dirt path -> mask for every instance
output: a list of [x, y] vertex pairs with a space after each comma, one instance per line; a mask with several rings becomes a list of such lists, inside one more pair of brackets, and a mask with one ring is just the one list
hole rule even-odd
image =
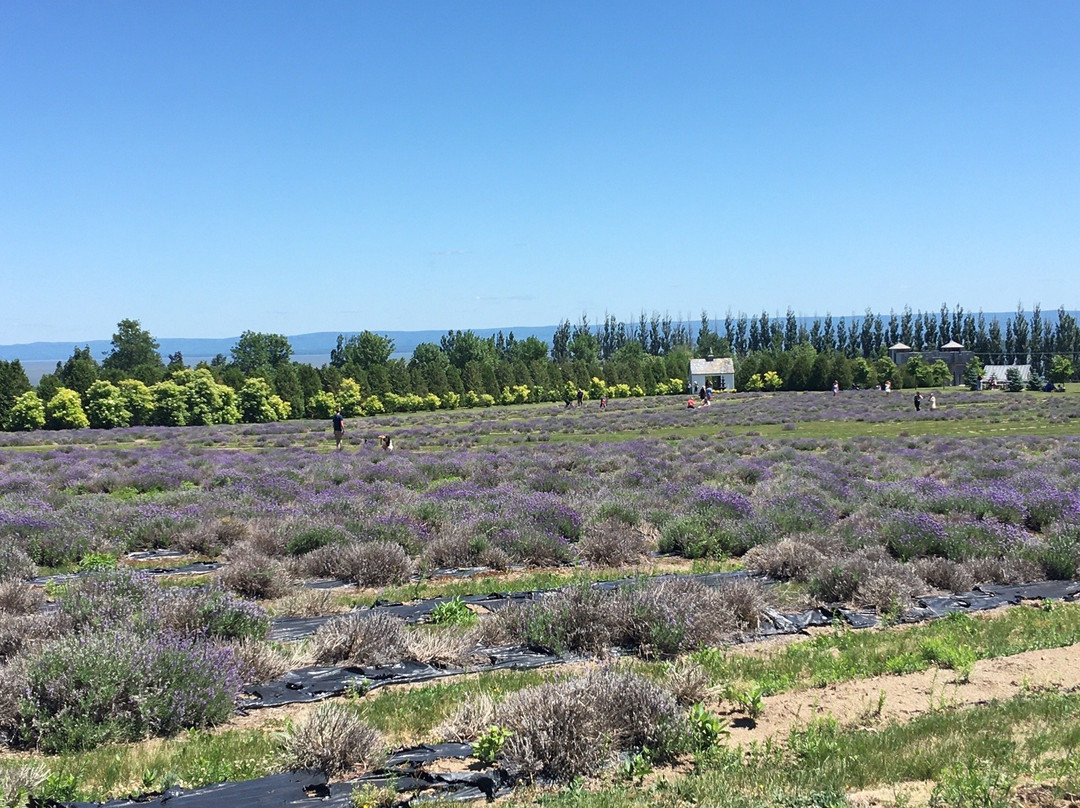
[[754, 726], [747, 726], [745, 721], [736, 721], [738, 714], [732, 713], [730, 744], [749, 743], [771, 737], [783, 739], [794, 725], [803, 725], [816, 718], [832, 716], [842, 725], [869, 725], [894, 722], [902, 724], [942, 706], [968, 707], [992, 701], [1012, 698], [1025, 689], [1067, 689], [1080, 687], [1080, 649], [1079, 645], [1027, 652], [1011, 656], [977, 661], [968, 683], [957, 684], [955, 671], [935, 668], [915, 674], [881, 676], [766, 697], [763, 712]]

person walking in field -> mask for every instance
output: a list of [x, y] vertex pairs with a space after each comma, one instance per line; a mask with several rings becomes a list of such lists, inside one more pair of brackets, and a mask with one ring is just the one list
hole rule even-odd
[[584, 390], [579, 388], [577, 394], [577, 406], [580, 407], [583, 405], [584, 396], [585, 394]]
[[929, 397], [929, 406], [931, 411], [936, 410], [937, 406], [936, 395], [932, 392]]
[[921, 409], [922, 397], [920, 392], [916, 391], [913, 398], [914, 407], [916, 412], [919, 412]]
[[834, 380], [832, 387], [832, 395], [834, 396], [838, 395], [839, 389], [839, 384], [838, 380]]
[[341, 452], [344, 433], [344, 419], [342, 413], [340, 406], [332, 417], [333, 430], [336, 446], [336, 450]]

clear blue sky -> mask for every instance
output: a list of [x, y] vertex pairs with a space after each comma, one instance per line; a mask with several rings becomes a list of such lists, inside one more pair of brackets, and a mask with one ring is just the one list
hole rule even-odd
[[949, 306], [1000, 312], [1023, 302], [1080, 309], [1080, 2], [647, 2], [220, 2], [60, 2], [0, 1], [0, 343], [108, 338], [120, 318], [134, 317], [158, 337], [226, 337], [247, 329], [279, 333], [543, 325], [580, 316], [634, 318], [641, 309], [688, 315], [794, 310], [803, 315]]

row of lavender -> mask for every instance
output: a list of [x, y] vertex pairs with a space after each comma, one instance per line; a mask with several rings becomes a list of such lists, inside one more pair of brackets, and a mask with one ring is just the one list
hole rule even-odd
[[[115, 450], [81, 447], [0, 453], [0, 537], [45, 567], [78, 561], [86, 556], [166, 546], [216, 556], [238, 541], [249, 541], [267, 556], [301, 555], [323, 544], [393, 543], [429, 567], [573, 562], [585, 546], [598, 562], [617, 562], [652, 546], [689, 556], [734, 555], [787, 538], [815, 542], [819, 551], [883, 546], [899, 561], [934, 555], [958, 562], [979, 558], [1022, 558], [1043, 565], [1047, 574], [1071, 576], [1076, 570], [1070, 549], [1079, 519], [1080, 445], [1074, 437], [968, 440], [947, 438], [859, 439], [844, 441], [752, 438], [642, 439], [590, 444], [547, 442], [386, 454], [369, 444], [339, 456], [309, 442], [312, 432], [277, 433], [292, 445], [252, 452], [211, 449], [177, 429], [159, 445]], [[414, 431], [468, 429], [469, 424], [434, 422], [410, 427]], [[664, 412], [644, 410], [633, 417], [664, 416]], [[206, 435], [244, 436], [244, 430]]]

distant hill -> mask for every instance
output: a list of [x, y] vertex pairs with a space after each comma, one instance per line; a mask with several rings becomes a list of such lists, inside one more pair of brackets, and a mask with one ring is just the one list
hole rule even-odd
[[[0, 345], [0, 360], [20, 360], [34, 385], [43, 373], [51, 372], [56, 361], [64, 361], [72, 355], [74, 348], [88, 346], [92, 356], [100, 361], [111, 351], [111, 340], [98, 339], [73, 342], [39, 342], [9, 345]], [[208, 360], [220, 353], [229, 356], [230, 350], [240, 340], [238, 336], [223, 338], [158, 338], [161, 356], [165, 358], [179, 350], [187, 363]], [[347, 338], [358, 332], [336, 332], [299, 333], [288, 337], [296, 360], [318, 365], [329, 362], [331, 350], [336, 347], [338, 334], [343, 334]], [[418, 344], [429, 342], [437, 344], [446, 331], [424, 330], [420, 331], [380, 331], [376, 332], [392, 339], [395, 345], [394, 357], [409, 358]], [[557, 326], [515, 327], [473, 330], [475, 334], [485, 338], [502, 331], [505, 336], [512, 332], [519, 341], [533, 335], [550, 344]]]

